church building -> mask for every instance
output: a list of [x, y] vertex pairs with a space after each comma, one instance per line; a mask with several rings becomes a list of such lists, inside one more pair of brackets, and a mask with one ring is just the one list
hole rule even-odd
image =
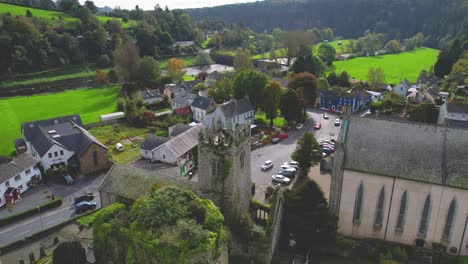
[[400, 243], [433, 249], [441, 249], [449, 253], [459, 255], [468, 255], [468, 234], [467, 230], [468, 210], [468, 139], [468, 130], [427, 124], [396, 121], [351, 116], [343, 121], [340, 136], [336, 145], [330, 193], [330, 208], [339, 218], [338, 231], [344, 235], [359, 238], [377, 238], [391, 242]]

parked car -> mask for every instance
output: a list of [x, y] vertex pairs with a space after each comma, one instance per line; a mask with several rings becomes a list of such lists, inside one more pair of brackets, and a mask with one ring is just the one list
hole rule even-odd
[[333, 140], [329, 140], [325, 139], [326, 140], [321, 140], [321, 143], [326, 143], [334, 145], [335, 143], [336, 142], [332, 139]]
[[330, 149], [326, 148], [322, 148], [323, 153], [325, 153], [327, 155], [331, 155], [332, 153], [332, 151]]
[[261, 170], [264, 171], [268, 170], [272, 168], [273, 168], [273, 162], [270, 160], [268, 160], [264, 162], [261, 166]]
[[341, 120], [339, 119], [335, 119], [334, 124], [336, 126], [340, 126], [341, 124]]
[[282, 132], [280, 133], [279, 133], [278, 137], [280, 140], [284, 140], [284, 139], [288, 138], [288, 134], [283, 132]]
[[300, 164], [296, 161], [288, 161], [290, 162], [285, 162], [284, 165], [289, 165], [289, 166], [294, 168], [297, 169], [298, 169], [299, 165]]
[[75, 179], [71, 176], [67, 174], [64, 174], [63, 177], [66, 183], [70, 185], [75, 183]]
[[285, 170], [290, 169], [296, 171], [296, 168], [292, 167], [291, 166], [287, 164], [284, 164], [280, 166], [282, 170]]
[[323, 145], [322, 150], [327, 150], [331, 152], [329, 153], [333, 153], [334, 152], [334, 148], [329, 146], [324, 146]]
[[280, 142], [281, 140], [278, 138], [274, 138], [271, 142], [271, 144], [276, 144]]
[[321, 127], [321, 123], [316, 123], [314, 126], [314, 128], [315, 130], [319, 130]]
[[329, 119], [329, 117], [324, 111], [323, 115], [323, 119]]
[[296, 127], [297, 131], [298, 130], [302, 129], [304, 125], [302, 124], [298, 124]]
[[97, 204], [95, 201], [84, 201], [77, 203], [75, 206], [75, 212], [78, 214], [83, 213], [89, 210], [92, 210], [96, 208]]
[[285, 185], [289, 184], [291, 180], [288, 178], [284, 176], [280, 175], [272, 175], [272, 182], [276, 183], [287, 184]]
[[75, 197], [74, 199], [74, 203], [76, 204], [81, 202], [84, 201], [90, 201], [94, 200], [95, 197], [94, 197], [93, 193], [84, 193], [80, 195]]
[[296, 174], [296, 171], [289, 169], [283, 169], [285, 170], [280, 170], [278, 173], [278, 175], [280, 175], [290, 178], [294, 178]]

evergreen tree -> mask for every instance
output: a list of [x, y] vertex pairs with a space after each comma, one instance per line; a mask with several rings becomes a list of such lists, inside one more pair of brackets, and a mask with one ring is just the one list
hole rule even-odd
[[57, 263], [78, 264], [82, 264], [86, 263], [86, 254], [85, 250], [81, 244], [77, 241], [67, 241], [60, 244], [54, 249], [53, 254], [53, 263]]

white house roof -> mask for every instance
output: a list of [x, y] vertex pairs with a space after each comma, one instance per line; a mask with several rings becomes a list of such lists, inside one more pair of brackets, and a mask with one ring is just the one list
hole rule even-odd
[[197, 125], [184, 132], [173, 138], [164, 144], [163, 145], [170, 149], [175, 155], [177, 157], [179, 157], [186, 153], [193, 148], [198, 145], [198, 135], [203, 126], [202, 124], [197, 124]]

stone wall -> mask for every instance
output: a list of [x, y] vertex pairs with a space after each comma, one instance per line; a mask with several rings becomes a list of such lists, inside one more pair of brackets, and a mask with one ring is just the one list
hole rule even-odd
[[[93, 143], [86, 151], [87, 152], [83, 153], [79, 159], [80, 166], [80, 172], [84, 174], [88, 174], [105, 170], [109, 168], [111, 164], [108, 158], [108, 150], [97, 144]], [[98, 153], [97, 154], [97, 164], [95, 164], [94, 157], [94, 152]]]
[[280, 188], [277, 192], [275, 205], [274, 212], [269, 217], [273, 217], [272, 230], [270, 236], [271, 242], [268, 253], [268, 262], [266, 263], [271, 263], [274, 255], [275, 255], [278, 249], [279, 243], [281, 236], [284, 213], [284, 203], [283, 192]]

